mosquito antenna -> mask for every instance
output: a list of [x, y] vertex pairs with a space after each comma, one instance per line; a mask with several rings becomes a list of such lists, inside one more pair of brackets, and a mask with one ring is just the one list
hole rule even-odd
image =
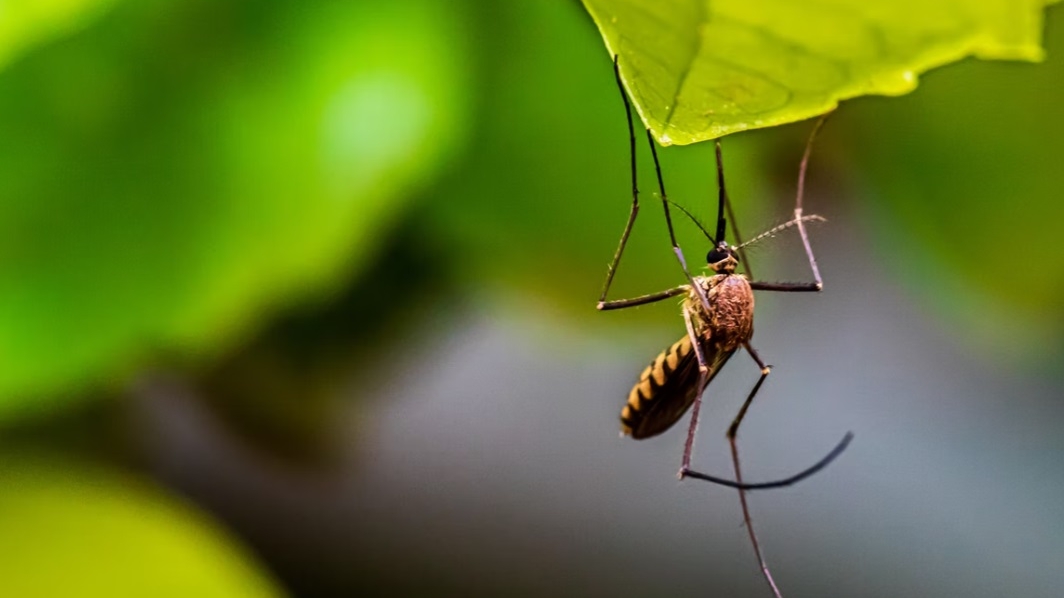
[[747, 246], [752, 245], [766, 238], [772, 237], [802, 222], [802, 223], [815, 221], [820, 222], [826, 222], [826, 219], [818, 215], [804, 215], [799, 218], [793, 219], [762, 233], [738, 246], [737, 249], [741, 249]]
[[691, 220], [699, 229], [710, 242], [714, 242], [714, 238], [710, 235], [701, 222], [689, 211], [686, 208], [670, 199], [667, 202], [679, 210]]
[[718, 213], [716, 235], [714, 241], [717, 246], [724, 240], [726, 231], [725, 207], [728, 202], [724, 178], [722, 152], [720, 140], [716, 139], [715, 146], [717, 167], [718, 197]]

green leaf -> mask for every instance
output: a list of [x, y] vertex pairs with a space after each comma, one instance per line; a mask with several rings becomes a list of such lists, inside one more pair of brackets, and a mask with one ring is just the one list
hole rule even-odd
[[170, 499], [156, 489], [108, 471], [38, 460], [0, 461], [0, 581], [0, 595], [28, 598], [63, 596], [87, 598], [140, 598], [146, 596], [165, 598], [265, 598], [283, 595], [269, 578], [256, 567], [246, 553], [202, 515]]
[[[632, 202], [627, 129], [622, 100], [602, 56], [601, 42], [589, 33], [586, 16], [578, 5], [560, 2], [499, 3], [492, 11], [493, 26], [477, 38], [478, 53], [489, 57], [475, 124], [477, 131], [463, 170], [437, 187], [425, 211], [441, 239], [438, 244], [458, 255], [456, 272], [474, 286], [492, 285], [493, 290], [516, 298], [523, 308], [547, 309], [579, 326], [601, 326], [617, 331], [619, 321], [657, 325], [681, 335], [684, 326], [671, 305], [611, 312], [610, 317], [590, 318]], [[631, 297], [676, 286], [683, 276], [670, 243], [645, 138], [638, 142], [642, 206], [611, 291], [611, 298]], [[778, 224], [772, 181], [758, 161], [768, 155], [771, 131], [760, 131], [730, 139], [725, 150], [729, 188], [743, 230], [756, 231]], [[659, 152], [670, 199], [682, 204], [704, 221], [716, 215], [715, 157], [710, 143]], [[710, 246], [692, 222], [674, 212], [676, 231], [689, 263], [698, 263]], [[807, 126], [789, 147], [794, 155], [793, 170], [785, 175], [792, 186]], [[553, 31], [551, 44], [543, 44], [541, 31]]]
[[[846, 171], [862, 185], [852, 199], [864, 208], [875, 225], [886, 267], [925, 304], [937, 308], [936, 316], [954, 324], [949, 335], [965, 348], [980, 347], [995, 362], [1013, 360], [1028, 366], [1039, 363], [1057, 366], [1064, 336], [1064, 253], [1060, 248], [1060, 230], [1064, 217], [1059, 156], [1064, 155], [1064, 119], [1059, 108], [1064, 102], [1064, 37], [1051, 35], [1047, 40], [1047, 62], [1035, 67], [969, 61], [929, 77], [920, 93], [896, 100], [863, 102], [840, 115], [838, 128], [845, 136]], [[1062, 31], [1064, 12], [1057, 10], [1048, 15], [1050, 31]]]
[[81, 29], [103, 14], [115, 4], [116, 0], [0, 0], [0, 70], [35, 46]]
[[192, 0], [161, 0], [123, 4], [86, 30], [26, 56], [0, 76], [0, 346], [0, 418], [65, 402], [89, 385], [123, 384], [130, 373], [157, 355], [203, 360], [240, 337], [272, 309], [327, 292], [366, 265], [414, 195], [456, 149], [467, 113], [462, 18], [458, 11], [429, 0], [318, 3]]
[[918, 73], [970, 56], [991, 59], [1042, 60], [1040, 43], [1045, 0], [583, 0], [600, 30], [611, 55], [618, 55], [624, 81], [643, 120], [662, 144], [689, 144], [744, 130], [795, 122], [830, 111], [842, 100], [868, 94], [902, 95], [916, 88]]

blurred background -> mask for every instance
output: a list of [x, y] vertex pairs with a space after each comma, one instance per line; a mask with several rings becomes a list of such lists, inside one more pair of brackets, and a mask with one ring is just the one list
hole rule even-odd
[[[6, 28], [0, 55], [0, 596], [766, 596], [733, 490], [676, 480], [684, 427], [643, 443], [619, 437], [619, 410], [643, 366], [685, 331], [675, 302], [604, 314], [593, 309], [629, 208], [627, 132], [607, 53], [579, 2], [398, 1], [99, 0], [2, 5]], [[1048, 12], [1045, 64], [966, 62], [929, 73], [910, 96], [849, 100], [829, 119], [814, 151], [806, 209], [829, 219], [811, 230], [827, 289], [816, 296], [759, 294], [755, 347], [775, 368], [744, 424], [740, 441], [749, 480], [786, 476], [816, 461], [849, 429], [857, 439], [831, 468], [791, 489], [751, 494], [754, 521], [768, 560], [786, 596], [1059, 596], [1064, 582], [1064, 251], [1060, 249], [1064, 142], [1064, 11]], [[811, 122], [726, 138], [727, 183], [747, 237], [788, 219], [802, 147]], [[619, 298], [669, 288], [681, 280], [654, 195], [649, 155], [641, 145], [643, 208], [611, 294]], [[731, 477], [724, 430], [758, 375], [753, 362], [740, 355], [709, 388], [696, 467]], [[670, 198], [711, 220], [716, 192], [711, 144], [660, 151]], [[785, 235], [755, 247], [750, 263], [760, 280], [807, 280], [810, 276], [798, 239]], [[681, 218], [678, 233], [691, 263], [708, 249], [696, 228]]]

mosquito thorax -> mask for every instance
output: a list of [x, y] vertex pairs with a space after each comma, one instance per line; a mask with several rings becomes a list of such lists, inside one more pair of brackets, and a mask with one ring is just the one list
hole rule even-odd
[[739, 261], [738, 257], [734, 249], [722, 241], [719, 245], [707, 253], [707, 264], [711, 270], [719, 274], [733, 274]]

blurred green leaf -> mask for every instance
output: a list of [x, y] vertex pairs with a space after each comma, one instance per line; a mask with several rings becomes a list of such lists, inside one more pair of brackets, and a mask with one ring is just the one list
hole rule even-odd
[[0, 0], [0, 70], [22, 54], [35, 46], [85, 27], [112, 7], [116, 0]]
[[26, 56], [0, 76], [0, 289], [0, 417], [61, 403], [87, 384], [118, 383], [155, 352], [200, 357], [218, 351], [276, 306], [327, 291], [361, 269], [379, 248], [415, 190], [424, 186], [459, 143], [467, 111], [466, 60], [460, 8], [425, 0], [359, 2], [281, 3], [159, 0], [121, 5], [92, 27]]
[[204, 516], [174, 502], [153, 488], [106, 471], [37, 460], [13, 461], [9, 458], [0, 463], [0, 589], [0, 595], [27, 598], [66, 596], [113, 598], [169, 597], [226, 598], [281, 596], [282, 592], [251, 562], [246, 553], [216, 529]]
[[622, 73], [638, 111], [662, 144], [686, 144], [716, 138], [733, 132], [802, 120], [831, 110], [841, 100], [867, 94], [900, 95], [914, 90], [919, 73], [972, 55], [989, 59], [1041, 60], [1043, 54], [1040, 45], [1045, 0], [837, 0], [831, 2], [791, 0], [583, 0], [595, 20], [611, 55], [619, 54]]

